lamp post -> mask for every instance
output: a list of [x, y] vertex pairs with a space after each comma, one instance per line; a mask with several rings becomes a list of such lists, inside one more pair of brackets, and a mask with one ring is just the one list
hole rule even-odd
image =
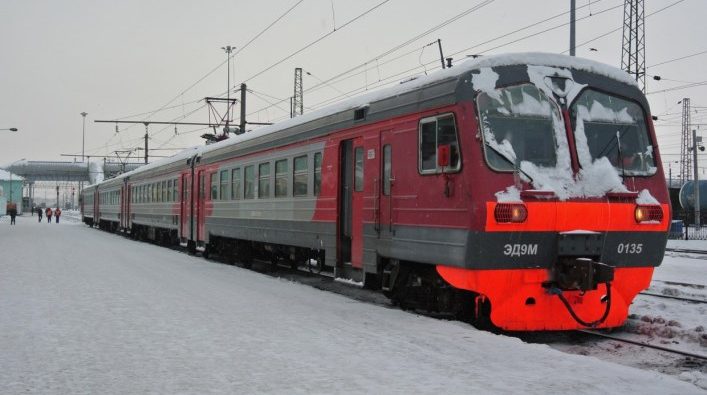
[[87, 113], [85, 112], [81, 112], [80, 114], [83, 118], [83, 124], [82, 143], [82, 162], [84, 162], [84, 158], [85, 138], [85, 122]]

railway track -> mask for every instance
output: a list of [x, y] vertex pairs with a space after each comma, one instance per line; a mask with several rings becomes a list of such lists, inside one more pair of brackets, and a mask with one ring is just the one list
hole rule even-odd
[[689, 298], [670, 295], [659, 294], [657, 293], [647, 292], [643, 291], [645, 292], [639, 292], [640, 295], [643, 295], [656, 297], [665, 298], [684, 301], [692, 303], [707, 303], [707, 300], [698, 299], [694, 298]]
[[696, 359], [705, 363], [707, 363], [707, 355], [683, 351], [661, 346], [628, 339], [592, 330], [578, 330], [578, 332], [594, 336], [630, 344], [637, 345], [643, 347], [662, 351], [680, 355], [687, 357]]
[[707, 255], [707, 251], [703, 250], [688, 249], [676, 248], [666, 248], [666, 251], [672, 252], [683, 253], [687, 253], [701, 255]]

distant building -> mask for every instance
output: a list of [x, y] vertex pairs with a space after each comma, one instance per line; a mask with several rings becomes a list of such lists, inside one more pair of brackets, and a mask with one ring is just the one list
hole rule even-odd
[[17, 205], [18, 214], [21, 214], [22, 210], [23, 192], [24, 178], [4, 170], [0, 169], [0, 206], [2, 206], [0, 213], [4, 214], [8, 203], [16, 203]]

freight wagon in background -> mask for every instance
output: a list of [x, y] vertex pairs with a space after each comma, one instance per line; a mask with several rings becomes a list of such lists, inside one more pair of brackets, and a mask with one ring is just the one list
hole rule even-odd
[[81, 200], [85, 223], [164, 243], [179, 243], [192, 251], [217, 254], [248, 265], [253, 258], [321, 272], [381, 290], [404, 307], [451, 314], [474, 320], [488, 319], [505, 330], [547, 330], [621, 326], [636, 293], [649, 286], [654, 267], [662, 263], [671, 209], [647, 100], [627, 73], [599, 63], [560, 55], [531, 53], [485, 57], [385, 89], [208, 146], [193, 148], [85, 189]]

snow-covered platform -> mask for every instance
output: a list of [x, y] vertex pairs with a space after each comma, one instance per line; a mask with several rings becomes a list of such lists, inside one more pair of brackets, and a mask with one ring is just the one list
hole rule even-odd
[[171, 250], [129, 240], [74, 223], [38, 224], [35, 217], [23, 216], [14, 227], [0, 220], [0, 392], [5, 394], [24, 393], [289, 393], [515, 393], [536, 394], [559, 393], [644, 393], [681, 394], [700, 393], [700, 388], [672, 377], [555, 350], [545, 345], [527, 344], [515, 338], [480, 331], [461, 323], [434, 319], [369, 304], [236, 267], [219, 264]]

